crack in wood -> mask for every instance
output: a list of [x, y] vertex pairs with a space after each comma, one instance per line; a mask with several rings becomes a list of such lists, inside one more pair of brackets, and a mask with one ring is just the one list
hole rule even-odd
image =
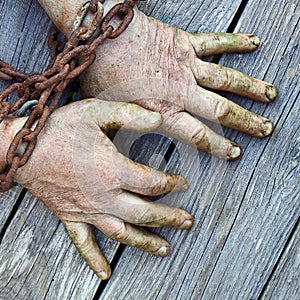
[[13, 219], [21, 204], [21, 203], [25, 196], [27, 192], [27, 190], [23, 188], [18, 198], [9, 215], [7, 218], [5, 223], [0, 233], [0, 246], [1, 244], [7, 230]]
[[286, 255], [293, 240], [293, 238], [299, 229], [300, 223], [300, 215], [297, 221], [293, 227], [285, 244], [271, 272], [267, 280], [262, 288], [260, 293], [259, 294], [258, 298], [252, 300], [263, 300], [263, 298], [266, 292], [278, 269], [280, 264], [281, 264], [283, 257]]

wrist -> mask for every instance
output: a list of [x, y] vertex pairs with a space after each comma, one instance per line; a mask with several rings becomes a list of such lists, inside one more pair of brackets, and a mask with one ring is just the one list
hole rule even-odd
[[17, 133], [23, 126], [26, 120], [26, 118], [18, 118], [14, 119], [5, 119], [0, 125], [0, 141], [1, 139], [0, 148], [0, 172], [4, 170], [6, 166], [6, 156], [9, 148], [14, 138]]
[[[76, 18], [77, 13], [83, 4], [87, 2], [87, 0], [38, 0], [38, 1], [45, 11], [49, 17], [55, 24], [61, 32], [68, 37], [71, 34], [74, 22]], [[105, 0], [103, 4], [104, 8], [104, 15], [115, 5], [124, 1], [122, 0]]]

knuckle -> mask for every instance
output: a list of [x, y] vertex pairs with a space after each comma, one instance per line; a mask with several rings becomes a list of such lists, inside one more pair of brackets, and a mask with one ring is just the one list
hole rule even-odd
[[202, 127], [198, 126], [194, 131], [192, 135], [192, 142], [196, 145], [204, 139], [206, 135], [206, 131], [204, 127]]
[[218, 120], [218, 119], [221, 120], [225, 118], [229, 115], [231, 111], [231, 107], [229, 102], [224, 100], [219, 100], [216, 104], [214, 110], [215, 119]]
[[[194, 53], [193, 47], [190, 46], [190, 41], [188, 36], [185, 32], [181, 30], [176, 28], [174, 34], [174, 45], [177, 46], [173, 48], [174, 54], [178, 62], [186, 62], [190, 60]], [[174, 30], [173, 27], [172, 30]]]
[[69, 233], [75, 246], [80, 249], [83, 250], [89, 248], [91, 243], [90, 234], [87, 232], [80, 232], [72, 230], [69, 230]]
[[126, 224], [122, 224], [113, 230], [113, 231], [111, 235], [112, 238], [116, 240], [124, 243], [128, 240], [129, 236], [129, 233], [126, 227]]

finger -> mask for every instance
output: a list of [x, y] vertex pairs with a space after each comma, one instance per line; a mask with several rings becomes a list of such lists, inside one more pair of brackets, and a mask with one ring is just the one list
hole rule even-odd
[[192, 69], [195, 77], [199, 85], [205, 87], [218, 90], [226, 91], [234, 93], [251, 98], [251, 99], [265, 103], [273, 102], [277, 95], [277, 91], [275, 87], [270, 84], [249, 76], [233, 69], [202, 61], [197, 59]]
[[143, 132], [155, 129], [161, 125], [162, 119], [161, 115], [157, 112], [153, 112], [145, 109], [135, 104], [124, 103], [118, 102], [111, 102], [98, 100], [96, 101], [97, 111], [99, 111], [99, 116], [101, 116], [101, 122], [100, 126], [102, 130], [107, 131], [111, 129], [119, 129], [130, 130], [139, 132]]
[[274, 127], [271, 121], [266, 118], [253, 113], [245, 109], [231, 101], [219, 95], [199, 87], [197, 88], [199, 93], [195, 93], [195, 98], [188, 99], [186, 106], [187, 110], [209, 120], [220, 123], [225, 126], [238, 130], [255, 137], [262, 138], [270, 135], [273, 131]]
[[91, 226], [85, 223], [77, 222], [63, 222], [75, 246], [79, 252], [86, 262], [95, 273], [101, 280], [107, 280], [111, 274], [111, 270], [108, 262], [102, 253], [95, 239]]
[[229, 53], [236, 52], [240, 53], [247, 52], [251, 52], [256, 50], [260, 43], [259, 38], [254, 35], [250, 34], [223, 33], [189, 33], [189, 39], [193, 46], [199, 58], [200, 57], [214, 55], [225, 53]]
[[125, 191], [124, 191], [116, 197], [116, 205], [114, 205], [113, 211], [111, 214], [125, 221], [126, 222], [141, 226], [158, 227], [166, 226], [173, 227], [181, 229], [191, 229], [193, 222], [193, 217], [187, 212], [181, 209], [170, 207], [166, 205], [154, 203], [148, 200], [143, 199], [136, 195]]
[[211, 154], [222, 159], [229, 160], [233, 160], [238, 158], [241, 154], [241, 150], [236, 144], [225, 138], [217, 134], [208, 127], [198, 120], [185, 112], [181, 112], [165, 118], [160, 128], [161, 131], [167, 135], [171, 136], [187, 144], [200, 150]]
[[172, 192], [184, 191], [189, 187], [188, 182], [184, 178], [179, 175], [175, 174], [169, 174], [156, 170], [144, 165], [136, 163], [121, 154], [120, 153], [116, 159], [117, 172], [121, 181], [121, 185], [122, 189], [130, 191], [136, 193], [144, 195], [153, 196], [164, 194]]
[[106, 235], [111, 238], [123, 244], [138, 248], [157, 256], [165, 256], [170, 252], [170, 247], [168, 243], [163, 239], [158, 236], [136, 227], [130, 224], [124, 222], [118, 218], [112, 216], [104, 215], [104, 214], [96, 217], [96, 218], [93, 222], [94, 226], [95, 226]]

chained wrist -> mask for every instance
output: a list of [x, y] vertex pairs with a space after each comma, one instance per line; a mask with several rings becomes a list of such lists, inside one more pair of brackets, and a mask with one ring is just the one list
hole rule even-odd
[[[96, 58], [96, 49], [107, 39], [114, 39], [124, 32], [134, 17], [134, 7], [139, 0], [126, 0], [121, 4], [117, 4], [103, 17], [104, 12], [103, 5], [104, 0], [91, 0], [81, 6], [73, 23], [74, 29], [67, 42], [60, 46], [61, 41], [55, 40], [56, 34], [52, 33], [49, 39], [49, 43], [52, 62], [48, 68], [41, 74], [27, 74], [16, 71], [8, 64], [0, 60], [0, 77], [6, 80], [16, 79], [21, 82], [13, 84], [0, 94], [0, 123], [7, 117], [13, 118], [18, 111], [23, 110], [23, 106], [33, 102], [30, 114], [20, 130], [13, 134], [13, 138], [7, 152], [6, 159], [7, 164], [4, 171], [0, 175], [0, 192], [7, 191], [13, 184], [14, 176], [18, 168], [24, 166], [28, 160], [34, 149], [37, 141], [37, 137], [43, 128], [47, 120], [56, 107], [61, 97], [64, 90], [69, 83], [92, 64]], [[9, 95], [16, 92], [20, 98], [14, 104], [4, 101]], [[118, 22], [114, 23], [117, 18]]]
[[7, 119], [0, 123], [0, 141], [1, 139], [0, 148], [0, 173], [2, 173], [6, 167], [7, 162], [6, 160], [6, 156], [9, 148], [15, 136], [19, 130], [21, 130], [27, 118], [16, 118], [14, 119]]
[[[70, 36], [73, 30], [73, 25], [78, 12], [82, 5], [88, 1], [86, 0], [73, 0], [72, 5], [69, 5], [65, 2], [58, 2], [55, 0], [38, 0], [41, 5], [44, 9], [49, 17], [63, 34], [68, 37]], [[105, 0], [102, 4], [104, 8], [104, 17], [111, 8], [117, 4], [124, 2], [123, 0]]]
[[0, 123], [0, 137], [1, 141], [0, 146], [0, 173], [4, 172], [4, 170], [6, 166], [6, 154], [10, 145], [11, 141], [9, 138], [10, 134], [9, 133], [9, 127], [6, 121], [2, 121], [4, 122]]

